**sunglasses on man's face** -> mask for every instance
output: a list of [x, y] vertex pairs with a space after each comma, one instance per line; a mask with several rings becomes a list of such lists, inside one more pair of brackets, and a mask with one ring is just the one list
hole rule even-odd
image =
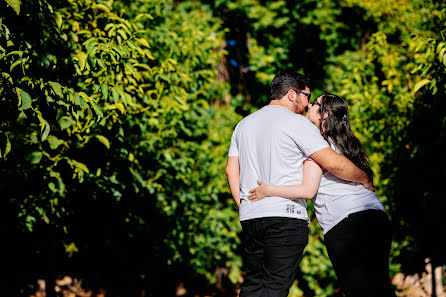
[[304, 92], [302, 91], [292, 89], [297, 93], [301, 93], [305, 95], [306, 95], [306, 96], [308, 100], [308, 102], [310, 102], [311, 94], [311, 93]]

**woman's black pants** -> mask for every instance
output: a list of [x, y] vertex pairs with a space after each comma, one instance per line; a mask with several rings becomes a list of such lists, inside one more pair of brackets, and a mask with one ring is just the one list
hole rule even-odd
[[390, 283], [389, 274], [389, 254], [391, 242], [391, 227], [387, 215], [383, 211], [377, 210], [366, 210], [351, 214], [326, 233], [324, 237], [329, 257], [342, 288], [348, 297], [395, 297], [395, 294]]

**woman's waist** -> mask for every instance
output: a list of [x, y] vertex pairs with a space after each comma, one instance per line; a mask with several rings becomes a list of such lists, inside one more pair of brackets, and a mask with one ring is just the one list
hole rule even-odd
[[377, 196], [375, 192], [370, 191], [358, 193], [345, 191], [333, 193], [318, 192], [316, 196], [313, 200], [314, 208], [333, 209], [341, 209], [345, 210], [352, 209], [362, 206], [367, 205], [373, 205], [377, 203], [382, 203], [380, 199]]
[[377, 198], [376, 193], [367, 189], [358, 183], [350, 182], [346, 181], [342, 182], [336, 182], [329, 180], [330, 181], [321, 181], [317, 194], [317, 196], [327, 197], [327, 199], [331, 197], [334, 199], [341, 197], [364, 197], [368, 196]]

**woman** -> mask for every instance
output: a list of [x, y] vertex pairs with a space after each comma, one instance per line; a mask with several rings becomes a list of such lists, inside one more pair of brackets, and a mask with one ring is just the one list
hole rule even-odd
[[[360, 297], [369, 296], [378, 297], [396, 296], [389, 282], [389, 253], [391, 241], [391, 231], [390, 224], [381, 201], [374, 192], [368, 190], [358, 184], [342, 180], [322, 168], [309, 158], [304, 163], [303, 168], [304, 172], [302, 184], [277, 186], [265, 184], [258, 180], [259, 186], [251, 191], [248, 198], [252, 201], [260, 200], [268, 196], [278, 196], [293, 199], [312, 199], [315, 208], [316, 216], [322, 228], [329, 257], [341, 285], [348, 296]], [[309, 108], [306, 116], [314, 124], [319, 127], [322, 135], [334, 150], [348, 158], [372, 178], [373, 174], [369, 164], [369, 160], [361, 143], [353, 133], [350, 126], [347, 105], [341, 97], [330, 94], [325, 94], [315, 100]]]

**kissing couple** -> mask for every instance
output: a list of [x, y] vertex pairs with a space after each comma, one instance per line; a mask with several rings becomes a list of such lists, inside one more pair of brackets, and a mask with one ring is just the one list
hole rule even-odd
[[374, 191], [373, 176], [368, 157], [361, 143], [352, 131], [347, 106], [343, 98], [332, 94], [324, 94], [310, 103], [311, 92], [309, 78], [297, 72], [279, 71], [272, 81], [270, 103], [240, 121], [233, 132], [229, 149], [226, 173], [232, 195], [239, 209], [239, 216], [242, 227], [243, 262], [246, 273], [239, 297], [286, 297], [294, 281], [303, 252], [308, 242], [309, 230], [309, 220], [306, 209], [306, 199], [312, 199], [317, 219], [322, 228], [328, 254], [343, 291], [350, 297], [395, 297], [389, 278], [389, 255], [391, 240], [391, 226], [382, 203]]

